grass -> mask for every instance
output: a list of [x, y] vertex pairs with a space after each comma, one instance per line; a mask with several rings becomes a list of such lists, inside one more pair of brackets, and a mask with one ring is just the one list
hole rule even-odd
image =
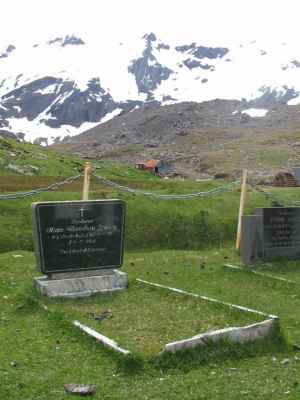
[[[12, 177], [16, 183], [26, 182], [39, 182], [39, 179], [43, 181], [52, 181], [54, 176], [57, 181], [65, 177], [76, 175], [82, 171], [86, 161], [76, 156], [60, 154], [52, 150], [46, 149], [40, 146], [26, 143], [21, 143], [11, 139], [7, 139], [0, 136], [0, 174], [2, 185], [9, 182]], [[93, 165], [98, 173], [108, 178], [123, 178], [133, 180], [153, 180], [157, 179], [152, 175], [142, 171], [138, 171], [133, 165], [122, 165], [116, 162], [93, 160]], [[13, 186], [14, 190], [18, 190], [17, 186]], [[25, 174], [26, 180], [23, 179]], [[12, 187], [11, 183], [8, 187]], [[4, 185], [3, 190], [6, 190]]]
[[[91, 298], [63, 301], [39, 297], [32, 287], [32, 277], [37, 275], [33, 253], [18, 251], [1, 254], [0, 259], [0, 296], [1, 300], [0, 323], [0, 336], [3, 344], [0, 353], [0, 397], [7, 399], [64, 399], [63, 384], [72, 382], [83, 383], [93, 383], [97, 385], [96, 399], [120, 399], [126, 396], [136, 399], [207, 399], [237, 399], [241, 397], [249, 399], [281, 399], [289, 391], [288, 398], [297, 399], [300, 393], [298, 383], [300, 367], [296, 352], [279, 336], [248, 346], [234, 346], [224, 343], [201, 350], [157, 357], [156, 352], [166, 340], [207, 328], [230, 324], [248, 323], [253, 319], [251, 315], [234, 312], [161, 290], [143, 287], [134, 282], [136, 277], [178, 287], [263, 310], [279, 314], [284, 334], [291, 344], [298, 340], [300, 325], [297, 321], [297, 311], [300, 306], [298, 299], [289, 295], [290, 286], [282, 283], [275, 284], [259, 278], [225, 271], [222, 267], [223, 260], [237, 261], [237, 256], [231, 248], [199, 252], [187, 251], [127, 252], [123, 270], [129, 274], [130, 291], [110, 296], [95, 296]], [[120, 345], [132, 345], [134, 352], [133, 356], [126, 358], [114, 354], [70, 324], [74, 316], [121, 341]], [[100, 312], [111, 309], [112, 317], [99, 322], [89, 319], [88, 312]], [[281, 364], [288, 357], [289, 363]], [[174, 318], [165, 318], [171, 314]]]
[[[210, 197], [190, 200], [162, 201], [112, 190], [92, 178], [90, 199], [118, 198], [126, 200], [127, 206], [126, 237], [126, 250], [149, 249], [169, 249], [198, 250], [207, 247], [221, 247], [234, 240], [239, 202], [239, 189]], [[81, 198], [81, 183], [79, 182], [63, 188], [63, 190], [44, 193], [33, 197], [15, 200], [0, 201], [0, 223], [2, 227], [0, 231], [0, 252], [17, 249], [33, 250], [31, 219], [31, 202], [39, 201], [77, 200]], [[168, 194], [192, 193], [211, 189], [221, 184], [213, 181], [209, 182], [186, 182], [154, 180], [140, 180], [115, 176], [114, 181], [142, 190]], [[21, 180], [13, 178], [0, 179], [2, 190], [13, 189], [12, 185], [16, 183], [18, 190], [27, 190], [33, 187], [45, 186], [49, 181], [44, 177], [36, 177], [29, 182], [34, 186], [29, 187], [29, 183], [23, 184]], [[245, 214], [251, 213], [255, 207], [267, 206], [271, 204], [259, 194], [248, 191]], [[297, 198], [297, 188], [287, 189], [270, 189], [278, 198], [288, 202]]]
[[[64, 310], [75, 319], [99, 331], [103, 334], [115, 340], [123, 347], [132, 351], [135, 355], [151, 357], [157, 356], [162, 351], [167, 343], [191, 337], [197, 334], [212, 330], [238, 325], [242, 326], [263, 320], [260, 316], [241, 312], [237, 310], [203, 301], [189, 296], [170, 292], [164, 289], [155, 288], [133, 281], [130, 286], [128, 291], [117, 294], [92, 298], [87, 300], [72, 301], [68, 304], [59, 304], [57, 308]], [[94, 316], [100, 315], [104, 312], [109, 312], [108, 317], [100, 323]]]
[[[43, 149], [42, 147], [30, 144], [20, 143], [14, 140], [0, 137], [0, 176], [16, 175], [43, 176], [68, 176], [77, 174], [82, 169], [83, 161], [78, 157], [60, 155], [50, 150]], [[13, 167], [17, 167], [17, 170]]]
[[[105, 188], [96, 191], [91, 193], [90, 199], [113, 198], [120, 198], [125, 200], [127, 204], [126, 243], [127, 249], [150, 248], [162, 248], [195, 249], [210, 245], [221, 245], [233, 237], [235, 228], [236, 213], [232, 208], [233, 201], [238, 207], [238, 193], [228, 193], [226, 200], [222, 202], [216, 197], [212, 200], [162, 201], [157, 201], [141, 197], [134, 197], [116, 191], [110, 192]], [[54, 192], [40, 195], [30, 198], [12, 201], [0, 201], [0, 222], [5, 229], [0, 230], [0, 251], [13, 250], [17, 244], [18, 249], [32, 250], [31, 201], [71, 200], [80, 199], [80, 192]], [[152, 185], [152, 191], [160, 189]], [[222, 215], [221, 210], [227, 210], [226, 214]], [[190, 190], [197, 190], [199, 188], [186, 188]], [[209, 209], [209, 204], [216, 209]]]
[[[31, 201], [80, 199], [80, 184], [75, 184], [60, 191], [42, 194], [33, 198], [11, 201], [0, 201], [0, 339], [0, 399], [15, 400], [58, 400], [68, 398], [62, 389], [65, 383], [94, 383], [98, 386], [94, 399], [216, 399], [300, 399], [300, 355], [291, 345], [300, 343], [300, 323], [298, 316], [300, 309], [300, 297], [297, 284], [274, 281], [245, 272], [228, 271], [221, 266], [225, 263], [239, 264], [239, 257], [232, 247], [235, 234], [239, 195], [237, 190], [205, 199], [166, 202], [114, 192], [92, 180], [91, 199], [118, 197], [127, 201], [126, 242], [125, 261], [122, 270], [128, 273], [130, 286], [128, 292], [71, 301], [51, 300], [38, 296], [32, 286], [32, 278], [37, 275], [34, 256], [32, 252]], [[136, 283], [136, 277], [260, 310], [280, 317], [282, 333], [250, 346], [233, 346], [225, 342], [199, 351], [195, 350], [162, 357], [156, 356], [165, 342], [193, 335], [211, 328], [247, 324], [255, 321], [256, 317], [157, 289], [148, 288]], [[219, 185], [214, 182], [187, 182], [161, 181], [152, 176], [142, 177], [133, 169], [126, 169], [100, 162], [98, 173], [128, 186], [164, 193], [186, 193], [210, 189]], [[70, 324], [74, 317], [119, 341], [121, 345], [133, 351], [133, 356], [126, 358], [114, 354]], [[28, 181], [16, 176], [3, 177], [0, 181], [2, 191], [16, 191], [44, 185], [58, 177], [30, 177]], [[300, 283], [297, 261], [260, 264], [256, 269], [295, 280]], [[270, 205], [260, 194], [248, 192], [246, 213], [250, 213], [256, 207]], [[297, 198], [297, 189], [269, 189], [288, 202]], [[110, 309], [112, 317], [99, 322], [89, 317], [93, 313], [100, 313]]]

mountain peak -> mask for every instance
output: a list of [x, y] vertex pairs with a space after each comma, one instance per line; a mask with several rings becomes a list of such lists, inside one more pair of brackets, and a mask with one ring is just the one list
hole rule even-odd
[[9, 44], [6, 50], [7, 53], [9, 53], [15, 50], [17, 48], [15, 46], [10, 44], [10, 46]]
[[82, 39], [78, 37], [73, 34], [74, 35], [67, 35], [64, 37], [58, 37], [47, 42], [48, 45], [57, 44], [61, 46], [62, 47], [64, 47], [68, 45], [84, 45], [85, 43]]
[[300, 69], [300, 54], [293, 44], [286, 46], [285, 51], [265, 45], [247, 43], [242, 47], [231, 45], [230, 49], [226, 47], [215, 47], [216, 43], [208, 43], [194, 40], [165, 43], [152, 31], [148, 31], [142, 36], [124, 40], [122, 48], [118, 45], [119, 39], [110, 43], [109, 37], [102, 42], [90, 40], [87, 46], [80, 36], [72, 33], [68, 35], [53, 36], [49, 42], [40, 43], [36, 50], [26, 47], [24, 51], [8, 43], [0, 51], [0, 126], [6, 124], [6, 131], [25, 133], [25, 140], [34, 140], [43, 134], [51, 144], [57, 138], [75, 134], [88, 129], [94, 124], [102, 123], [122, 112], [127, 113], [137, 107], [161, 104], [165, 106], [186, 101], [202, 102], [217, 98], [222, 99], [238, 100], [245, 98], [251, 107], [271, 108], [276, 106], [300, 104], [300, 85], [298, 77]]
[[145, 34], [143, 37], [143, 39], [147, 40], [148, 44], [150, 42], [155, 42], [157, 39], [156, 35], [152, 32], [148, 34]]
[[67, 35], [64, 40], [62, 46], [73, 45], [84, 45], [85, 43], [82, 39], [74, 35], [68, 36], [70, 35]]
[[191, 54], [197, 58], [200, 59], [205, 58], [212, 59], [221, 58], [225, 56], [229, 51], [229, 49], [225, 47], [209, 47], [201, 45], [197, 46], [195, 42], [194, 42], [189, 45], [185, 45], [177, 46], [175, 48], [178, 52]]
[[11, 52], [13, 52], [16, 48], [15, 46], [10, 44], [9, 46], [8, 44], [8, 46], [4, 52], [0, 53], [0, 58], [7, 58]]

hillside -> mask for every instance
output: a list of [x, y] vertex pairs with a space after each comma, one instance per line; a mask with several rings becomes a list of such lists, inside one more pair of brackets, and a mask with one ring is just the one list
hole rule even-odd
[[[13, 139], [3, 138], [0, 135], [0, 192], [14, 192], [33, 189], [47, 186], [54, 183], [60, 182], [67, 178], [78, 175], [83, 172], [84, 165], [87, 160], [74, 155], [63, 155], [56, 152], [52, 149], [44, 148], [38, 145], [21, 143]], [[124, 180], [139, 181], [155, 181], [159, 179], [151, 174], [142, 171], [138, 171], [135, 167], [129, 166], [124, 167], [124, 165], [117, 162], [91, 160], [94, 170], [97, 174], [118, 182], [123, 182]], [[74, 182], [61, 187], [62, 191], [69, 190], [81, 193], [82, 187], [82, 177]]]
[[43, 148], [36, 145], [21, 143], [13, 139], [5, 138], [0, 136], [0, 175], [5, 176], [10, 175], [8, 176], [18, 175], [24, 177], [45, 176], [65, 176], [76, 175], [83, 169], [83, 160], [78, 157], [76, 157], [69, 155], [60, 155], [52, 150]]
[[147, 107], [125, 113], [78, 136], [67, 139], [62, 143], [53, 147], [59, 151], [75, 153], [81, 156], [88, 156], [100, 159], [116, 160], [133, 164], [138, 161], [146, 160], [151, 158], [164, 160], [184, 175], [194, 178], [209, 176], [223, 172], [239, 175], [242, 168], [247, 168], [255, 175], [266, 177], [273, 175], [276, 170], [290, 168], [300, 164], [299, 150], [300, 142], [300, 108], [296, 105], [279, 105], [271, 107], [267, 110], [260, 108], [255, 108], [248, 102], [224, 100], [215, 100], [201, 103], [181, 103], [162, 107], [158, 106]]

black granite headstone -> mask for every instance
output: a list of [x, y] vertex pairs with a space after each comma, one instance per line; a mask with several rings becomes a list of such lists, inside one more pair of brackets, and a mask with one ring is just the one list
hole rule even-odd
[[59, 272], [115, 268], [121, 267], [123, 259], [125, 210], [125, 203], [120, 200], [99, 200], [95, 201], [71, 201], [34, 203], [32, 207], [33, 213], [33, 223], [35, 234], [35, 250], [39, 267], [44, 274], [49, 274]]
[[264, 258], [269, 259], [281, 257], [293, 259], [300, 259], [300, 207], [278, 208], [263, 208], [262, 214], [263, 218], [263, 238]]

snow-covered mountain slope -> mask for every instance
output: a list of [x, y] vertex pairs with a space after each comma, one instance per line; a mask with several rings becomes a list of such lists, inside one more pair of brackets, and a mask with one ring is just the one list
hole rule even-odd
[[0, 130], [14, 133], [28, 141], [50, 144], [63, 138], [81, 133], [120, 114], [151, 103], [166, 105], [186, 101], [200, 102], [215, 99], [242, 100], [246, 101], [245, 108], [267, 108], [279, 104], [300, 104], [300, 52], [296, 46], [282, 43], [276, 46], [268, 47], [253, 42], [229, 48], [219, 43], [215, 45], [204, 44], [199, 41], [191, 43], [166, 43], [151, 33], [128, 43], [119, 42], [111, 43], [108, 38], [100, 38], [98, 42], [89, 43], [74, 35], [54, 38], [45, 43], [30, 45], [19, 49], [10, 44], [0, 51]]

